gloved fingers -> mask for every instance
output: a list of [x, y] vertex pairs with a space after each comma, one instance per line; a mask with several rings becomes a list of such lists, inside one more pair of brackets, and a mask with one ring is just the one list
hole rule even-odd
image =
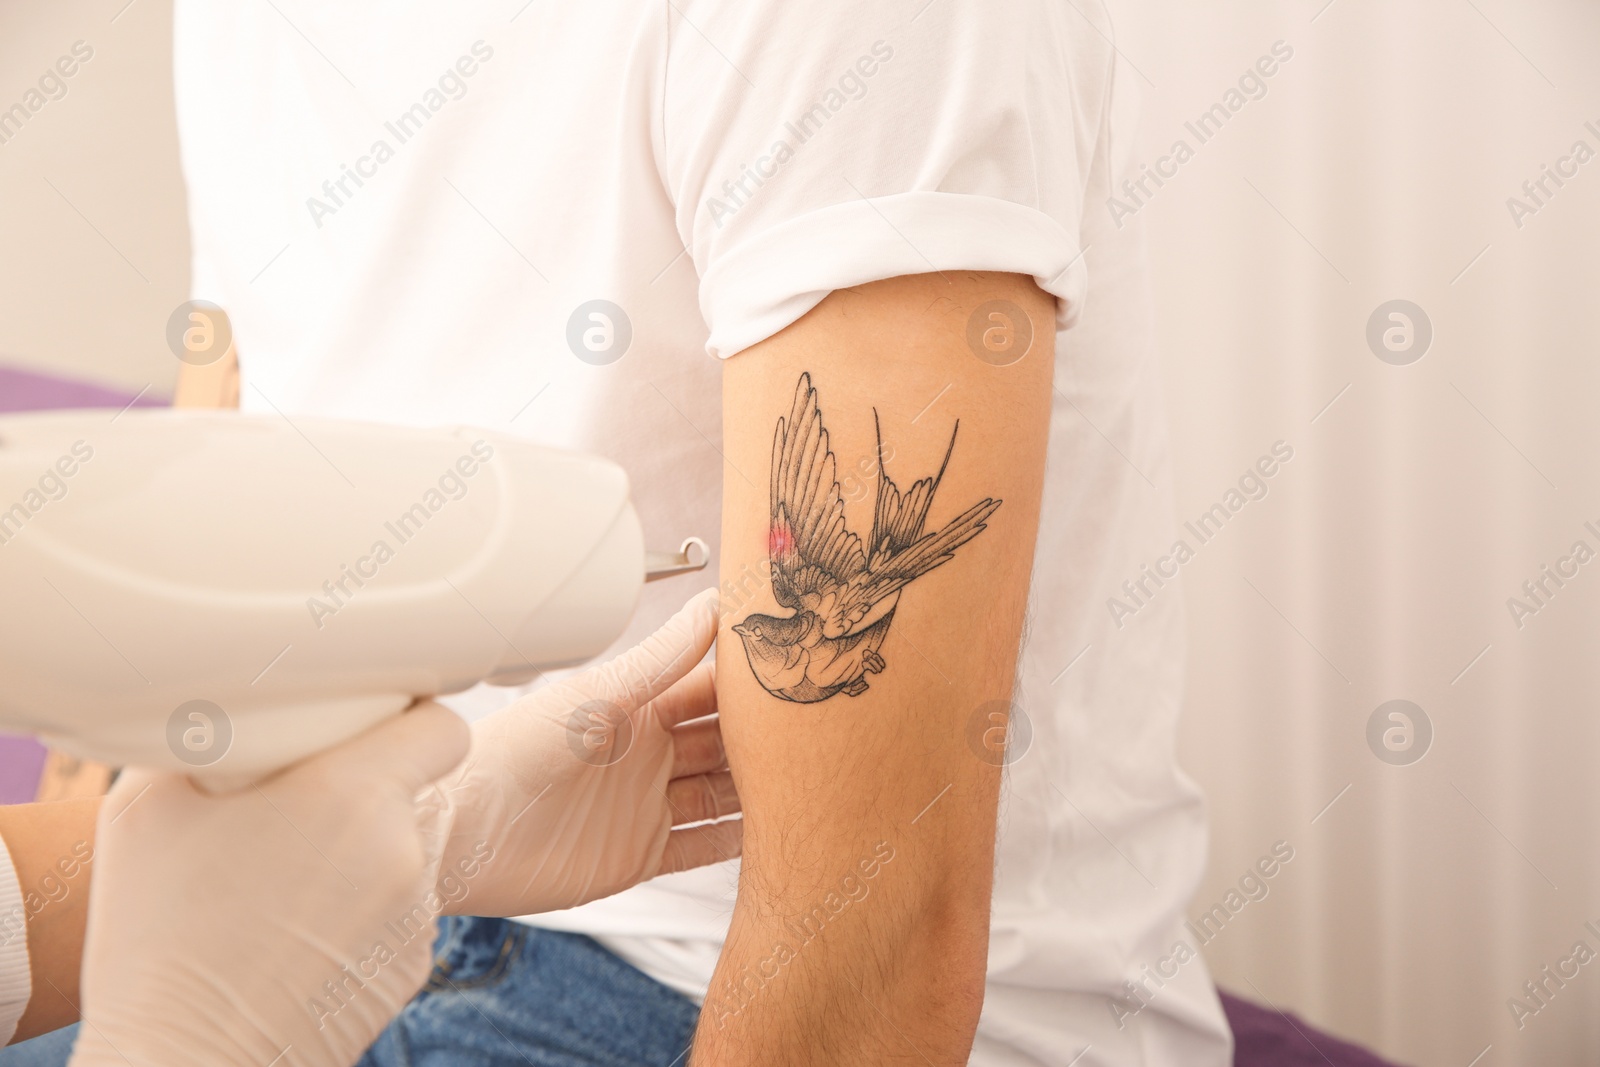
[[658, 721], [668, 728], [717, 713], [717, 701], [712, 662], [708, 661], [699, 664], [683, 678], [652, 702], [651, 707]]
[[712, 820], [739, 813], [743, 809], [730, 772], [721, 771], [677, 778], [669, 782], [666, 789], [666, 796], [674, 826]]
[[695, 775], [723, 768], [727, 763], [719, 719], [710, 719], [686, 724], [672, 729], [673, 753], [672, 778]]
[[375, 771], [393, 782], [409, 798], [456, 767], [466, 755], [470, 744], [470, 728], [456, 713], [433, 701], [423, 701], [401, 714], [390, 718], [347, 741], [307, 760], [285, 773], [285, 779], [306, 775], [347, 775]]
[[715, 640], [719, 614], [718, 590], [709, 589], [694, 597], [671, 619], [637, 646], [574, 681], [575, 687], [588, 691], [591, 697], [611, 702], [631, 711], [655, 699], [667, 691], [699, 663]]
[[678, 872], [725, 861], [738, 857], [742, 849], [743, 819], [731, 819], [721, 822], [675, 830], [670, 833], [657, 875]]

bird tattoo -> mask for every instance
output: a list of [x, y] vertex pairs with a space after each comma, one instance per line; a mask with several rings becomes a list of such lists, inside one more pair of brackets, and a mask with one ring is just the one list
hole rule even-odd
[[731, 629], [740, 637], [752, 672], [765, 690], [783, 700], [812, 704], [841, 693], [857, 697], [869, 689], [867, 675], [886, 669], [881, 650], [904, 587], [952, 558], [955, 551], [985, 529], [985, 522], [1003, 501], [987, 498], [972, 506], [934, 533], [923, 532], [928, 514], [954, 448], [958, 421], [937, 474], [918, 480], [903, 494], [884, 470], [881, 428], [873, 410], [878, 449], [876, 502], [868, 544], [847, 528], [836, 465], [809, 373], [801, 373], [789, 415], [778, 419], [772, 451], [768, 551], [773, 597], [790, 615], [749, 614]]

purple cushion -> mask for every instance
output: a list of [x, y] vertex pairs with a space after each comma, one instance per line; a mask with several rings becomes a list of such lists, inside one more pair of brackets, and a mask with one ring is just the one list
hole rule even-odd
[[1320, 1032], [1295, 1016], [1249, 1002], [1219, 990], [1223, 1007], [1235, 1037], [1234, 1067], [1398, 1067], [1361, 1048]]
[[[0, 365], [0, 413], [71, 408], [122, 408], [134, 400], [134, 396], [124, 392], [69, 379], [58, 378]], [[168, 406], [168, 399], [145, 392], [134, 404], [143, 407]]]
[[34, 799], [46, 755], [44, 747], [30, 738], [0, 734], [0, 805], [30, 802]]

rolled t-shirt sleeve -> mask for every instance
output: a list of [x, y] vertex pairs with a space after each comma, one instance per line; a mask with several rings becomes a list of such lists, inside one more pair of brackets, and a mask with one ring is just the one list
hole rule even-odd
[[6, 1045], [13, 1036], [31, 995], [31, 982], [23, 894], [4, 840], [0, 840], [0, 1047]]
[[1035, 0], [934, 0], [922, 9], [890, 12], [841, 0], [807, 4], [706, 0], [672, 6], [657, 150], [679, 230], [700, 277], [700, 301], [714, 355], [729, 356], [792, 324], [832, 290], [899, 275], [955, 270], [1005, 271], [1030, 275], [1057, 300], [1057, 327], [1070, 325], [1086, 287], [1079, 235], [1085, 188], [1105, 120], [1110, 51], [1094, 27], [1070, 6]]

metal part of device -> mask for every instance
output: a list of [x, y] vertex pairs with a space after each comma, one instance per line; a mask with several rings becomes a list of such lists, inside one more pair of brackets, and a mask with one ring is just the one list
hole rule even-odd
[[700, 537], [690, 537], [684, 541], [677, 553], [647, 552], [645, 578], [647, 582], [703, 569], [709, 561], [710, 548]]
[[622, 468], [603, 459], [544, 448], [502, 434], [466, 428], [419, 429], [314, 418], [149, 410], [0, 416], [0, 730], [32, 733], [72, 753], [102, 761], [189, 770], [202, 780], [249, 781], [346, 738], [425, 696], [456, 692], [482, 681], [510, 684], [594, 657], [618, 639], [632, 616], [643, 582], [702, 569], [710, 559], [706, 542], [690, 537], [676, 553], [647, 553]]

